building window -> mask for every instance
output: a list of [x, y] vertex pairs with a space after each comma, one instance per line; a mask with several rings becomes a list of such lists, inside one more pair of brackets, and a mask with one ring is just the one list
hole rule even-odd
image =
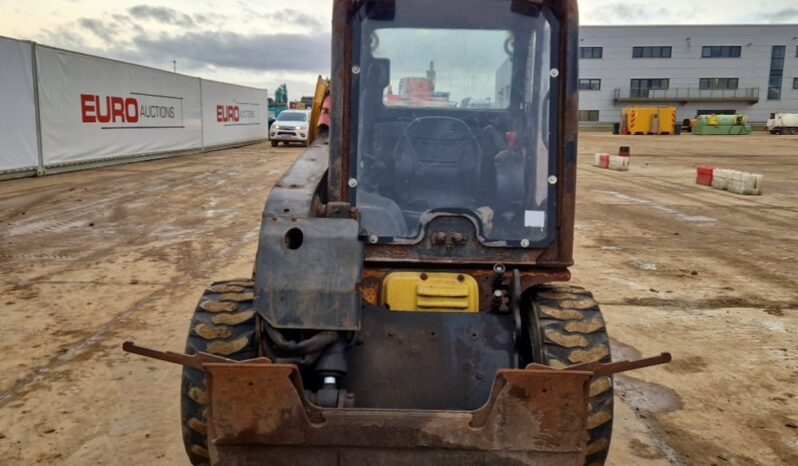
[[601, 90], [601, 79], [595, 79], [589, 78], [591, 79], [579, 79], [579, 90]]
[[798, 77], [795, 77], [793, 81], [793, 89], [798, 90]]
[[782, 45], [777, 45], [772, 47], [772, 51], [768, 92], [768, 100], [781, 100], [781, 95], [783, 80], [784, 61], [785, 61], [786, 46]]
[[579, 47], [579, 58], [588, 59], [601, 59], [603, 56], [603, 47]]
[[579, 121], [591, 121], [595, 122], [599, 121], [599, 110], [579, 110]]
[[741, 56], [741, 46], [704, 46], [702, 52], [702, 58], [736, 58]]
[[633, 47], [633, 58], [671, 58], [672, 51], [672, 47], [668, 46], [641, 46], [639, 47]]
[[665, 90], [669, 89], [669, 79], [661, 78], [656, 78], [652, 79], [631, 79], [631, 88], [630, 97], [649, 97], [649, 90]]
[[700, 78], [699, 88], [703, 90], [726, 89], [738, 89], [739, 78]]

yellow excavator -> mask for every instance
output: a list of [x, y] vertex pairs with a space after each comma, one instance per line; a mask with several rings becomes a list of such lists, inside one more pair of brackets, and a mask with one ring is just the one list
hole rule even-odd
[[[612, 361], [607, 331], [599, 306], [590, 292], [568, 283], [573, 256], [578, 110], [578, 20], [576, 0], [335, 0], [333, 9], [332, 64], [327, 119], [329, 127], [275, 185], [265, 205], [252, 278], [214, 282], [200, 298], [189, 327], [185, 354], [162, 352], [124, 343], [127, 351], [183, 365], [181, 422], [187, 454], [192, 464], [321, 466], [390, 465], [598, 465], [606, 460], [613, 426], [613, 373], [669, 362], [669, 354], [633, 361]], [[417, 76], [435, 62], [435, 87], [427, 98], [395, 99], [390, 94], [405, 78]], [[328, 90], [320, 89], [315, 100], [323, 103]]]

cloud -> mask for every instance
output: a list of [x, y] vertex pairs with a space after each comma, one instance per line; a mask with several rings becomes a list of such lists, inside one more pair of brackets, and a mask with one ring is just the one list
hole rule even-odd
[[792, 21], [798, 20], [798, 8], [794, 7], [791, 7], [769, 12], [763, 12], [759, 13], [757, 17], [761, 20], [766, 21], [770, 23], [784, 23]]
[[78, 23], [82, 28], [91, 32], [99, 38], [107, 42], [114, 42], [114, 28], [110, 27], [100, 20], [89, 18], [79, 18]]
[[292, 9], [282, 9], [266, 15], [276, 22], [286, 24], [286, 23], [302, 27], [311, 28], [317, 30], [322, 28], [322, 23], [316, 18], [308, 14]]
[[207, 65], [221, 67], [261, 71], [281, 70], [305, 72], [323, 72], [330, 69], [330, 55], [329, 51], [330, 37], [328, 33], [317, 33], [313, 35], [291, 34], [285, 33], [244, 35], [231, 32], [215, 32], [206, 31], [186, 33], [179, 35], [162, 35], [154, 37], [147, 35], [138, 35], [132, 40], [142, 59], [149, 61], [163, 61], [165, 57], [181, 61], [195, 69]]
[[166, 24], [175, 25], [185, 27], [191, 27], [195, 26], [195, 22], [189, 15], [181, 13], [171, 8], [163, 7], [156, 7], [145, 5], [136, 5], [128, 10], [131, 16], [143, 20], [152, 20]]
[[669, 21], [673, 18], [674, 14], [665, 8], [653, 8], [642, 6], [636, 3], [617, 2], [594, 8], [585, 14], [592, 22], [600, 24], [612, 24], [623, 23], [621, 24], [656, 22], [661, 23]]
[[260, 20], [267, 21], [272, 25], [296, 27], [318, 31], [327, 29], [321, 20], [311, 15], [295, 9], [287, 8], [275, 11], [264, 13], [258, 12], [246, 6], [243, 10], [246, 16], [245, 22], [260, 21]]

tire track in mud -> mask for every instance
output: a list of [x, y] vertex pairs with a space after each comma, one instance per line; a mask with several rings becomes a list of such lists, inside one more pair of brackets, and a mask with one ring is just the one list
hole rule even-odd
[[[739, 270], [742, 276], [754, 276], [763, 281], [773, 285], [783, 283], [787, 289], [798, 286], [798, 278], [791, 275], [788, 269], [774, 268], [773, 264], [781, 261], [772, 255], [782, 253], [790, 248], [782, 249], [778, 251], [768, 247], [762, 251], [756, 251], [762, 241], [752, 242], [752, 233], [726, 227], [725, 222], [715, 219], [715, 225], [705, 226], [686, 221], [678, 223], [684, 228], [690, 228], [697, 232], [705, 232], [722, 227], [724, 244], [736, 246], [730, 250], [742, 251], [747, 254], [737, 253], [731, 256], [724, 252], [729, 248], [710, 248], [694, 246], [696, 239], [688, 240], [694, 253], [706, 258], [710, 262], [720, 262], [719, 266]], [[757, 234], [762, 233], [761, 238], [771, 240], [767, 244], [787, 241], [788, 237], [777, 237], [767, 234], [768, 231], [787, 231], [795, 226], [795, 220], [788, 222], [774, 219], [754, 212], [757, 206], [735, 206], [721, 205], [720, 207], [733, 208], [740, 213], [755, 218], [755, 220], [735, 223], [759, 224]], [[638, 201], [623, 205], [635, 209], [634, 225], [640, 228], [661, 231], [664, 219], [668, 217], [676, 219], [675, 215], [654, 208], [646, 209], [657, 202], [641, 197]], [[690, 196], [656, 184], [635, 182], [631, 179], [624, 178], [624, 182], [637, 187], [635, 194], [639, 196], [645, 196], [647, 191], [689, 199], [695, 202]], [[596, 208], [617, 209], [618, 205], [604, 205], [597, 203]], [[611, 174], [599, 173], [603, 177], [611, 177]], [[627, 215], [622, 218], [633, 218]], [[709, 204], [710, 209], [715, 204]]]
[[[15, 383], [11, 388], [0, 394], [0, 409], [17, 397], [25, 394], [35, 389], [35, 385], [45, 379], [52, 370], [70, 362], [79, 356], [84, 356], [107, 338], [111, 331], [122, 325], [147, 304], [174, 291], [176, 286], [182, 282], [190, 280], [199, 274], [200, 269], [195, 269], [181, 275], [174, 277], [164, 286], [158, 290], [142, 298], [126, 309], [115, 316], [92, 335], [73, 345], [60, 355], [50, 359], [47, 363]], [[240, 237], [238, 241], [220, 250], [205, 262], [213, 269], [214, 265], [222, 264], [226, 258], [258, 238], [259, 226]]]
[[[98, 244], [93, 235], [71, 234], [75, 229], [90, 225], [92, 216], [103, 217], [110, 213], [115, 206], [131, 205], [142, 199], [143, 195], [154, 197], [175, 193], [190, 188], [209, 185], [211, 181], [222, 183], [216, 187], [217, 191], [232, 191], [232, 188], [218, 189], [225, 184], [236, 186], [234, 182], [229, 182], [233, 175], [229, 168], [221, 166], [213, 170], [166, 182], [162, 178], [175, 176], [173, 172], [165, 171], [151, 172], [158, 177], [146, 182], [153, 187], [138, 191], [134, 187], [142, 177], [141, 173], [121, 178], [130, 178], [127, 183], [119, 183], [119, 177], [103, 181], [91, 191], [91, 196], [103, 196], [98, 200], [82, 206], [72, 201], [68, 204], [76, 206], [55, 211], [50, 208], [26, 218], [24, 223], [17, 225], [0, 224], [0, 238], [8, 239], [23, 236], [26, 243], [36, 242], [39, 236], [47, 243], [44, 247], [50, 247], [57, 252], [23, 253], [2, 252], [6, 244], [0, 244], [0, 257], [11, 259], [27, 260], [31, 259], [44, 260], [51, 257], [61, 261], [91, 261], [113, 256], [110, 252], [123, 245], [129, 244], [129, 238], [118, 236], [118, 240], [87, 254], [62, 254], [57, 250]], [[67, 264], [62, 267], [32, 278], [33, 281], [42, 280], [69, 270], [73, 265]], [[4, 265], [12, 270], [16, 270], [18, 265], [11, 261], [4, 261]], [[270, 155], [261, 159], [268, 163], [278, 156]], [[106, 235], [107, 239], [117, 235]], [[146, 234], [153, 232], [151, 227]], [[144, 176], [151, 173], [144, 171]], [[54, 233], [62, 236], [54, 237]]]
[[[208, 238], [222, 238], [231, 240], [217, 250], [206, 248], [202, 258], [202, 268], [195, 265], [176, 270], [166, 282], [145, 280], [135, 284], [155, 285], [159, 287], [116, 314], [103, 316], [103, 322], [90, 335], [68, 343], [58, 355], [52, 355], [37, 367], [28, 369], [10, 388], [0, 394], [0, 407], [36, 389], [53, 370], [95, 351], [105, 339], [148, 304], [173, 292], [176, 288], [240, 255], [240, 250], [257, 240], [259, 228], [258, 212], [241, 202], [224, 206], [224, 217], [207, 216], [203, 206], [216, 197], [228, 200], [249, 199], [256, 190], [258, 201], [294, 158], [282, 153], [271, 153], [267, 152], [257, 157], [255, 168], [282, 167], [278, 170], [249, 170], [256, 178], [256, 182], [241, 184], [239, 167], [251, 165], [249, 154], [237, 155], [236, 161], [215, 159], [206, 162], [205, 170], [198, 173], [196, 168], [184, 164], [161, 170], [145, 170], [120, 177], [103, 178], [88, 172], [92, 189], [87, 193], [51, 201], [60, 194], [75, 192], [63, 187], [48, 202], [38, 203], [22, 224], [34, 223], [36, 227], [16, 236], [18, 240], [12, 251], [3, 251], [5, 244], [0, 245], [0, 257], [8, 258], [0, 269], [17, 270], [23, 263], [31, 261], [63, 262], [48, 270], [33, 277], [6, 283], [17, 288], [46, 284], [93, 284], [95, 280], [58, 280], [58, 276], [74, 268], [73, 263], [103, 262], [118, 255], [117, 251], [121, 246], [133, 247], [133, 252], [145, 252], [153, 248], [162, 251], [197, 236], [204, 238], [200, 242], [209, 243]], [[129, 206], [138, 202], [136, 215], [129, 225], [116, 225], [104, 231], [75, 240], [72, 230], [63, 226], [74, 222], [90, 222], [90, 215], [111, 214], [115, 206]], [[178, 237], [162, 234], [163, 224], [150, 219], [163, 214], [182, 228]], [[240, 220], [242, 205], [253, 211], [251, 229], [249, 220]], [[0, 227], [0, 237], [6, 238], [10, 230], [5, 221]], [[160, 202], [168, 203], [173, 207], [158, 215]], [[86, 252], [71, 253], [68, 248], [82, 245]], [[80, 177], [71, 185], [83, 188]], [[77, 198], [82, 198], [87, 204], [77, 204]], [[146, 183], [147, 189], [140, 189], [141, 183]], [[180, 215], [183, 211], [189, 212], [188, 216]], [[189, 189], [198, 194], [184, 192]]]
[[[798, 208], [771, 204], [755, 199], [762, 196], [745, 196], [691, 184], [687, 185], [652, 176], [635, 174], [635, 177], [623, 177], [624, 184], [633, 185], [641, 189], [650, 188], [659, 193], [686, 199], [696, 203], [693, 207], [744, 209], [762, 208], [768, 209], [769, 215], [760, 214], [753, 210], [744, 210], [745, 214], [767, 220], [774, 220], [771, 212], [785, 211], [798, 213]], [[578, 169], [606, 178], [617, 181], [610, 170], [583, 166]], [[750, 205], [738, 204], [731, 205], [708, 199], [715, 196], [747, 202]], [[788, 217], [786, 221], [781, 223], [786, 226], [793, 225], [795, 219]], [[691, 191], [690, 193], [681, 192], [686, 190]]]

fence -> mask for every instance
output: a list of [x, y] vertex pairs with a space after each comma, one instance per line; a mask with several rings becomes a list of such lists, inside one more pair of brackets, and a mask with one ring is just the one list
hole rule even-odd
[[264, 140], [268, 133], [268, 98], [265, 90], [216, 82], [127, 63], [0, 37], [0, 173], [0, 177], [20, 176], [138, 158], [166, 156]]

